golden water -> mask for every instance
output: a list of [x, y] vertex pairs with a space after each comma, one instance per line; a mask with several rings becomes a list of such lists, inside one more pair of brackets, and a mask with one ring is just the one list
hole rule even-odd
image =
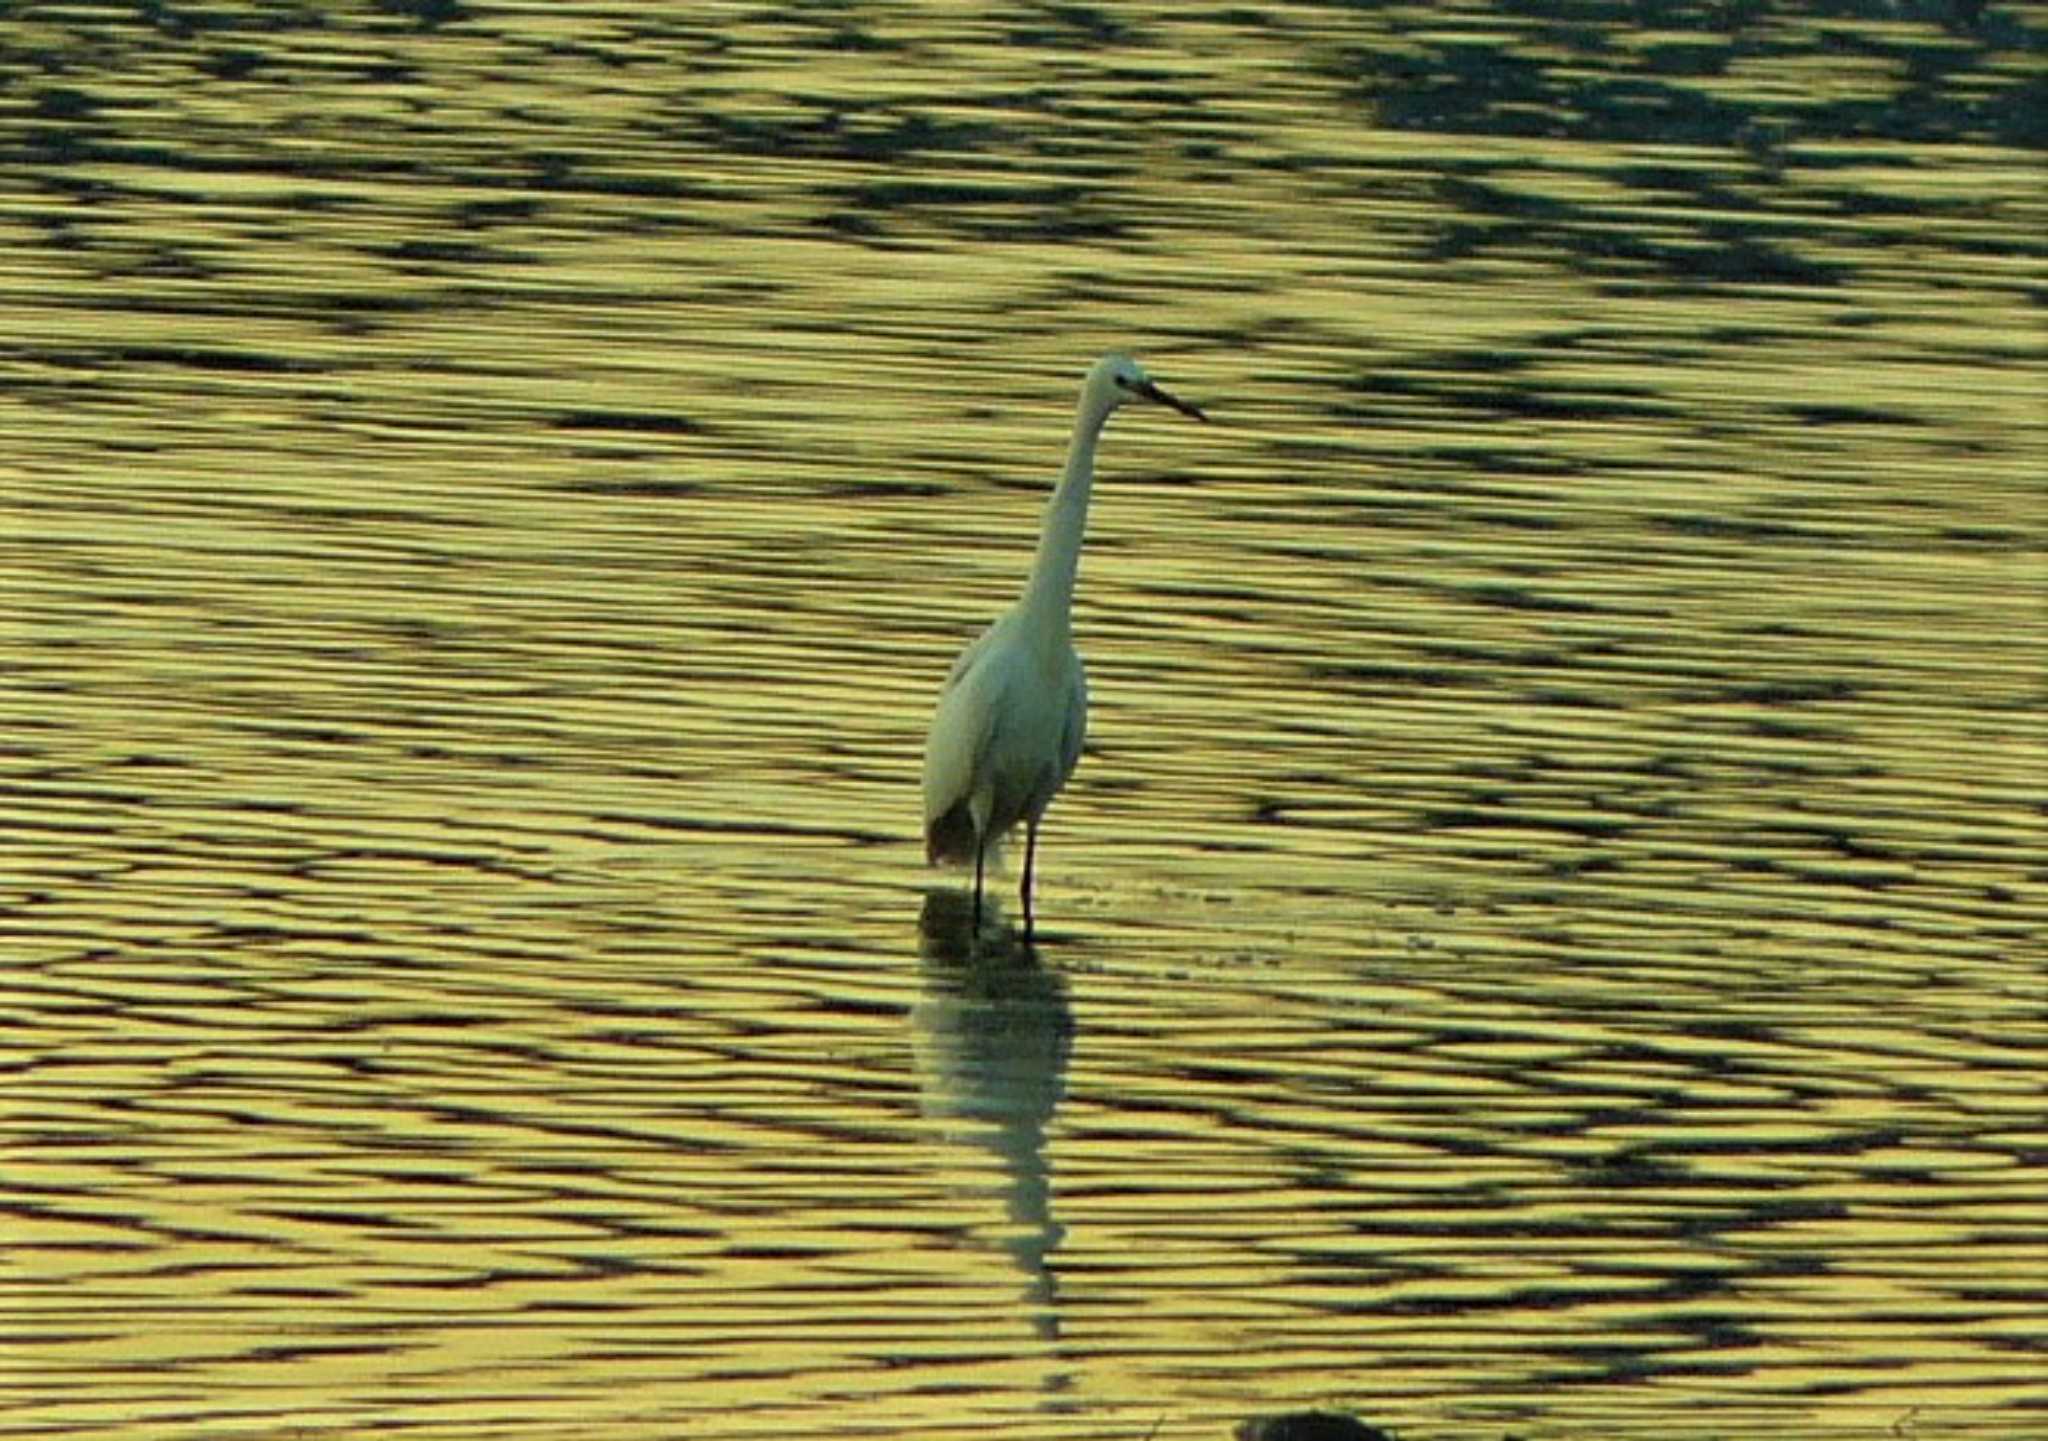
[[[1435, 1438], [2019, 1437], [2048, 1431], [2043, 677], [2048, 667], [2039, 119], [2048, 7], [1993, 5], [1974, 27], [1926, 5], [1568, 26], [1485, 5], [1195, 12], [558, 6], [175, 13], [57, 6], [9, 19], [1, 208], [0, 925], [8, 1040], [0, 1434], [95, 1438], [1218, 1437], [1243, 1417], [1320, 1406]], [[996, 928], [969, 947], [957, 889], [919, 867], [917, 752], [946, 662], [1018, 586], [1082, 369], [1122, 345], [1218, 421], [1126, 413], [1106, 441], [1077, 620], [1094, 696], [1090, 752], [1047, 827], [1035, 953]]]

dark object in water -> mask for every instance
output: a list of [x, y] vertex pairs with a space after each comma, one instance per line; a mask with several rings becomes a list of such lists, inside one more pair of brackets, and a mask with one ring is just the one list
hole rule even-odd
[[1238, 1441], [1397, 1441], [1392, 1433], [1341, 1413], [1302, 1412], [1273, 1416], [1252, 1418], [1240, 1423], [1234, 1432]]

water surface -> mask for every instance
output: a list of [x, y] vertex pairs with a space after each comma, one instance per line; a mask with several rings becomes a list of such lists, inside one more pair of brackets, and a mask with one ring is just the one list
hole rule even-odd
[[[337, 12], [60, 8], [19, 19], [3, 70], [0, 307], [5, 326], [0, 932], [8, 957], [5, 1430], [66, 1437], [1223, 1436], [1243, 1417], [1321, 1406], [1433, 1438], [2019, 1437], [2048, 1428], [2042, 677], [2048, 670], [2041, 336], [2045, 9], [1927, 5], [1290, 7], [1180, 11], [396, 6]], [[1047, 828], [1035, 949], [920, 867], [916, 780], [924, 722], [951, 654], [1016, 591], [1087, 360], [1123, 345], [1218, 422], [1125, 413], [1107, 437], [1077, 620], [1094, 694], [1090, 752]]]

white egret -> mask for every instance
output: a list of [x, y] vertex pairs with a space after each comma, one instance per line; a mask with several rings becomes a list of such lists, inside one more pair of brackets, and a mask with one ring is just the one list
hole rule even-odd
[[928, 734], [922, 775], [927, 861], [975, 865], [975, 918], [979, 922], [987, 852], [1021, 821], [1028, 830], [1020, 893], [1027, 939], [1033, 930], [1032, 879], [1039, 825], [1046, 809], [1070, 776], [1081, 754], [1086, 722], [1086, 675], [1072, 640], [1071, 605], [1090, 498], [1096, 446], [1110, 414], [1132, 399], [1146, 399], [1206, 422], [1204, 412], [1159, 388], [1130, 357], [1110, 353], [1093, 365], [1083, 385], [1064, 474], [1047, 506], [1031, 575], [1019, 600], [961, 653], [951, 668]]

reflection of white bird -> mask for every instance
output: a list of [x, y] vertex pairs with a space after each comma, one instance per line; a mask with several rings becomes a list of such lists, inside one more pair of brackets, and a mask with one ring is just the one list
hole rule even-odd
[[1111, 353], [1094, 364], [1085, 381], [1063, 478], [1048, 504], [1033, 568], [1023, 596], [955, 659], [928, 735], [922, 784], [928, 861], [975, 865], [975, 915], [979, 921], [986, 853], [1021, 820], [1027, 826], [1027, 846], [1020, 891], [1027, 938], [1032, 930], [1032, 876], [1038, 828], [1044, 812], [1071, 774], [1081, 754], [1086, 720], [1086, 680], [1071, 634], [1071, 604], [1089, 504], [1095, 447], [1110, 414], [1135, 397], [1163, 404], [1203, 421], [1203, 411], [1164, 392], [1128, 357]]
[[[920, 926], [924, 985], [910, 1013], [921, 1109], [949, 1145], [941, 1169], [957, 1196], [1001, 1199], [1001, 1215], [986, 1211], [962, 1227], [964, 1236], [1010, 1256], [1026, 1278], [1027, 1318], [1041, 1337], [1056, 1342], [1060, 1333], [1059, 1296], [1053, 1261], [1065, 1230], [1056, 1217], [1048, 1130], [1064, 1090], [1075, 1028], [1063, 981], [1019, 936], [974, 937], [967, 927], [968, 898], [948, 889], [927, 894]], [[1059, 1368], [1041, 1379], [1047, 1390], [1064, 1387], [1070, 1358], [1056, 1352], [1043, 1358]]]

